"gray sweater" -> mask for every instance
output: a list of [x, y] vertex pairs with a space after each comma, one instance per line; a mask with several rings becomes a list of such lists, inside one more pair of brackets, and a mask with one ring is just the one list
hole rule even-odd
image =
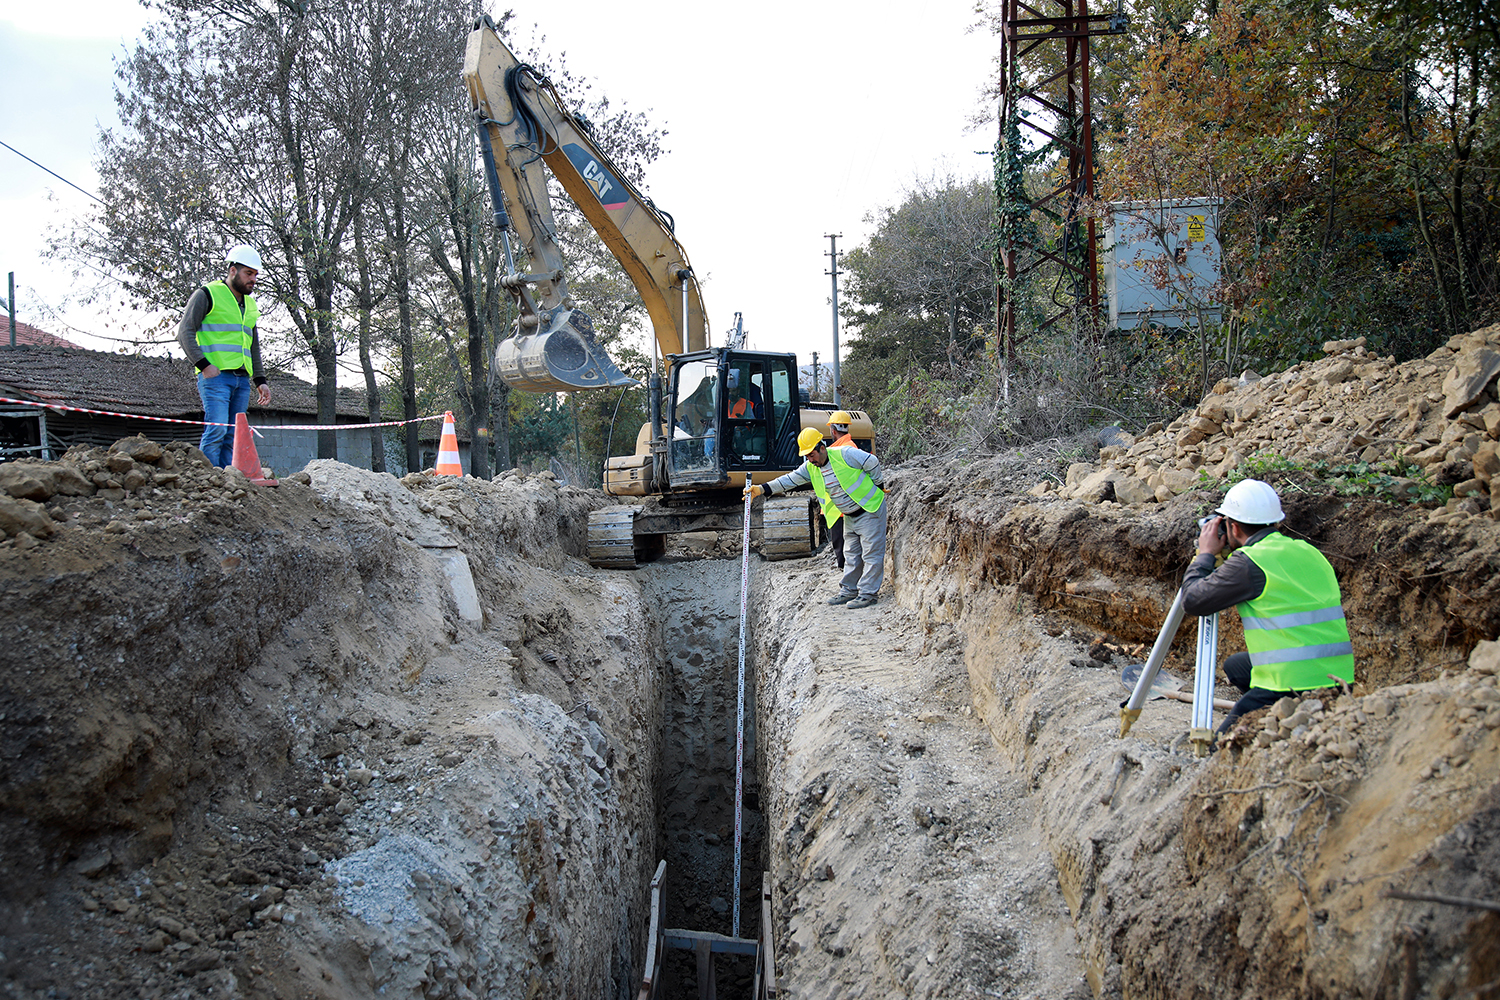
[[[767, 483], [765, 488], [769, 494], [780, 494], [812, 483], [812, 474], [821, 474], [830, 497], [839, 510], [848, 515], [857, 515], [863, 513], [863, 508], [843, 490], [830, 463], [820, 468], [805, 460], [798, 468]], [[862, 469], [879, 488], [882, 484], [883, 471], [877, 457], [852, 446], [838, 448], [846, 463], [852, 467]]]

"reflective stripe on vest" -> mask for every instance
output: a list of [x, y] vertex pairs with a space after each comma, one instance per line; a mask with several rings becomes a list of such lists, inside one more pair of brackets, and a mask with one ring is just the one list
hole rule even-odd
[[258, 321], [258, 309], [253, 295], [246, 295], [243, 309], [228, 286], [222, 279], [206, 286], [211, 298], [211, 306], [196, 334], [196, 340], [208, 363], [224, 372], [243, 368], [247, 375], [254, 375], [251, 355], [254, 329]]
[[[843, 457], [843, 449], [834, 447], [828, 449], [829, 466], [834, 470], [836, 478], [844, 492], [866, 511], [878, 510], [885, 494], [863, 469], [849, 465]], [[824, 477], [824, 470], [808, 463], [810, 467], [809, 475], [824, 512], [826, 523], [831, 526], [843, 515], [831, 498]]]
[[1352, 648], [1335, 573], [1326, 559], [1311, 545], [1273, 532], [1254, 545], [1239, 550], [1267, 575], [1266, 590], [1256, 599], [1238, 605], [1252, 665], [1251, 686], [1272, 691], [1300, 691], [1329, 686], [1331, 674], [1351, 684], [1354, 678]]

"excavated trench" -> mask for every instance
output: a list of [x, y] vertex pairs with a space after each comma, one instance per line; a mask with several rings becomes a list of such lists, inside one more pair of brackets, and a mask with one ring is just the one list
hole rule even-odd
[[[406, 482], [318, 462], [312, 485], [233, 497], [230, 482], [203, 508], [131, 521], [88, 499], [70, 501], [58, 536], [27, 552], [0, 551], [7, 610], [0, 709], [4, 897], [0, 897], [0, 996], [111, 997], [632, 997], [640, 982], [651, 872], [666, 858], [667, 926], [730, 933], [739, 563], [725, 557], [664, 562], [634, 572], [594, 571], [582, 561], [581, 525], [604, 498], [540, 480]], [[896, 472], [889, 585], [877, 607], [856, 613], [822, 603], [836, 577], [825, 558], [752, 566], [740, 936], [758, 934], [760, 871], [771, 874], [780, 986], [795, 997], [1415, 996], [1485, 988], [1500, 972], [1493, 918], [1380, 896], [1387, 883], [1465, 899], [1493, 895], [1500, 852], [1494, 784], [1500, 704], [1493, 668], [1465, 666], [1444, 630], [1443, 589], [1418, 578], [1389, 597], [1358, 582], [1351, 596], [1376, 684], [1328, 702], [1295, 741], [1236, 744], [1205, 760], [1185, 746], [1187, 706], [1154, 701], [1127, 741], [1118, 737], [1119, 663], [1103, 664], [1109, 646], [1149, 640], [1170, 595], [1168, 552], [1197, 513], [1193, 497], [1142, 517], [963, 493], [985, 470], [914, 467]], [[1403, 552], [1400, 530], [1353, 513], [1342, 535], [1318, 541], [1352, 558], [1373, 546]], [[747, 995], [748, 970], [721, 959], [720, 996]], [[471, 567], [477, 619], [453, 587], [459, 561]], [[691, 964], [669, 967], [672, 995], [694, 995]]]
[[[656, 814], [665, 869], [663, 926], [728, 935], [735, 934], [735, 804], [739, 710], [739, 665], [740, 563], [736, 560], [713, 559], [654, 563], [640, 571], [643, 592], [660, 631], [659, 659], [664, 701]], [[753, 646], [747, 648], [742, 752], [744, 797], [740, 820], [738, 937], [753, 939], [759, 934], [763, 827], [756, 762], [756, 709]], [[749, 960], [726, 955], [716, 957], [716, 978], [723, 996], [749, 996], [755, 968]], [[691, 953], [679, 949], [668, 953], [665, 975], [669, 995], [697, 996], [696, 967]]]

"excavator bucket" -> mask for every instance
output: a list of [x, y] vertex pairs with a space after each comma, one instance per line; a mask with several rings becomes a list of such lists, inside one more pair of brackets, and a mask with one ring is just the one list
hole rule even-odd
[[594, 336], [590, 317], [578, 309], [558, 309], [544, 332], [514, 335], [497, 345], [495, 364], [500, 375], [509, 385], [531, 392], [564, 392], [573, 390], [637, 386], [640, 382], [621, 372]]

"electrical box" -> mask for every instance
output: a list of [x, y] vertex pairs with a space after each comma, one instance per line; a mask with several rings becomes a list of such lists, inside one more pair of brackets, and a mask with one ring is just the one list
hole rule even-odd
[[1218, 234], [1223, 200], [1217, 197], [1111, 202], [1100, 260], [1110, 328], [1126, 330], [1145, 324], [1176, 328], [1221, 321], [1219, 290], [1221, 255]]

